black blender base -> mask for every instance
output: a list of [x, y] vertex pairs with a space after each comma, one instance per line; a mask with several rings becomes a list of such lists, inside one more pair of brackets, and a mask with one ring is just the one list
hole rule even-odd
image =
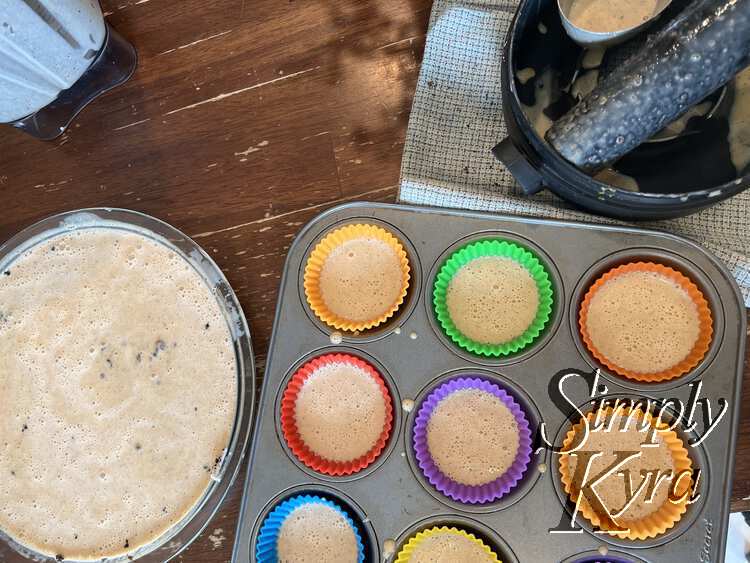
[[62, 134], [81, 110], [97, 97], [128, 80], [132, 75], [137, 65], [137, 53], [134, 47], [110, 26], [106, 24], [106, 37], [103, 46], [93, 63], [71, 87], [62, 91], [54, 101], [32, 114], [9, 124], [41, 140], [53, 140]]

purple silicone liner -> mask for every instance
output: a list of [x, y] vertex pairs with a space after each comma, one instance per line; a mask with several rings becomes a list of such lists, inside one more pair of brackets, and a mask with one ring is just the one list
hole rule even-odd
[[[431, 392], [421, 404], [415, 420], [413, 434], [413, 445], [418, 465], [429, 482], [433, 486], [440, 492], [453, 500], [466, 504], [481, 504], [498, 500], [512, 490], [520, 480], [528, 467], [531, 457], [531, 433], [528, 420], [520, 405], [506, 391], [496, 384], [485, 379], [477, 377], [460, 377], [445, 382]], [[481, 485], [463, 485], [452, 480], [440, 471], [430, 455], [427, 443], [427, 427], [431, 416], [438, 403], [452, 393], [465, 389], [477, 389], [488, 392], [500, 399], [516, 418], [519, 432], [519, 447], [515, 458], [508, 470], [494, 481]]]

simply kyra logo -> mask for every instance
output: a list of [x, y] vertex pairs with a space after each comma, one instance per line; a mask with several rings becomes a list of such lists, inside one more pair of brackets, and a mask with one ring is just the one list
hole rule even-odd
[[[690, 383], [690, 395], [687, 401], [676, 398], [655, 398], [609, 395], [598, 370], [592, 373], [564, 371], [555, 375], [549, 385], [550, 398], [568, 420], [556, 444], [549, 438], [546, 426], [542, 423], [537, 438], [538, 449], [547, 448], [555, 454], [554, 465], [573, 509], [570, 517], [563, 512], [560, 522], [550, 533], [584, 533], [576, 521], [579, 513], [592, 524], [594, 531], [628, 539], [644, 539], [661, 534], [679, 521], [689, 505], [698, 501], [701, 494], [701, 469], [694, 462], [689, 450], [699, 447], [721, 423], [728, 409], [729, 403], [721, 397], [713, 406], [710, 398], [700, 396], [704, 385], [700, 380]], [[572, 400], [577, 386], [580, 397], [581, 385], [585, 385], [588, 392], [585, 405], [580, 406]]]

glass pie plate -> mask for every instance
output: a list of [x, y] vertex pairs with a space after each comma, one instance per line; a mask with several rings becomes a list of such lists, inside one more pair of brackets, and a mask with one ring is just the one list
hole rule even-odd
[[[66, 212], [46, 218], [30, 226], [12, 237], [0, 247], [0, 270], [8, 266], [19, 254], [46, 239], [67, 231], [92, 228], [118, 229], [145, 236], [172, 249], [191, 265], [211, 289], [224, 316], [231, 335], [237, 366], [237, 383], [236, 412], [229, 442], [222, 459], [212, 474], [209, 486], [193, 507], [174, 525], [154, 541], [122, 556], [105, 558], [107, 563], [117, 563], [136, 560], [142, 563], [160, 563], [170, 560], [189, 546], [204, 529], [220, 507], [237, 475], [245, 452], [252, 424], [255, 392], [254, 365], [249, 329], [238, 299], [218, 266], [197, 244], [186, 235], [168, 224], [150, 216], [131, 210], [107, 208], [92, 208]], [[41, 563], [57, 562], [57, 558], [35, 552], [15, 541], [0, 529], [0, 560], [4, 563], [24, 563], [30, 561]], [[90, 559], [89, 562], [105, 559]], [[72, 563], [77, 560], [64, 559]]]

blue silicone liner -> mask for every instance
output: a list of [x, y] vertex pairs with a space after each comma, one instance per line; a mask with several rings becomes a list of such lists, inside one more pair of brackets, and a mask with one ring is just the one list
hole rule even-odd
[[278, 559], [277, 548], [278, 535], [282, 525], [292, 512], [296, 509], [307, 504], [323, 504], [335, 510], [343, 516], [353, 531], [358, 545], [358, 563], [364, 563], [364, 546], [358, 528], [347, 512], [334, 502], [318, 496], [302, 494], [291, 497], [278, 504], [266, 517], [259, 531], [255, 552], [257, 563], [277, 563]]

